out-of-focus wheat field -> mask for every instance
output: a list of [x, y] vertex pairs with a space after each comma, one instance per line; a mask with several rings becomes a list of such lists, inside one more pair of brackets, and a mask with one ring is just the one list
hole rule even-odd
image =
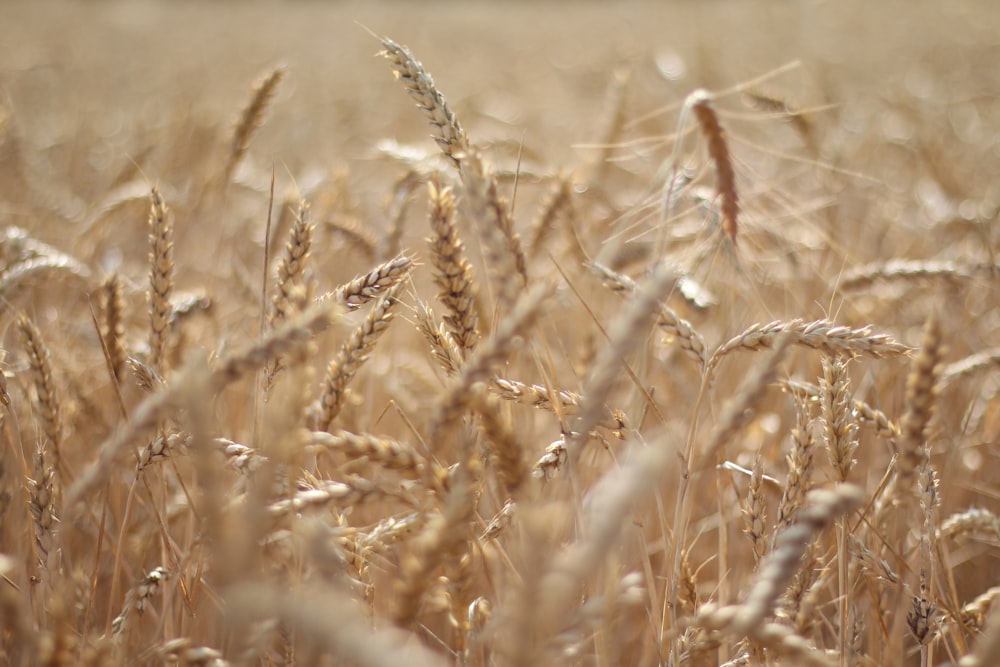
[[1000, 311], [997, 217], [1000, 200], [1000, 8], [992, 3], [732, 2], [344, 2], [8, 2], [0, 5], [0, 441], [0, 663], [16, 665], [992, 665], [1000, 663]]

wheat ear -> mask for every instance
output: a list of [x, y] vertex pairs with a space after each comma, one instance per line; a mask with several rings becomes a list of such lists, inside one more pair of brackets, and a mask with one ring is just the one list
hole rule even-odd
[[388, 290], [406, 278], [414, 265], [412, 258], [402, 254], [379, 265], [366, 274], [361, 275], [342, 285], [335, 290], [319, 297], [319, 301], [330, 301], [343, 304], [352, 309], [358, 308], [363, 304], [376, 300]]
[[62, 418], [61, 403], [54, 383], [50, 351], [37, 327], [31, 319], [22, 314], [16, 321], [27, 352], [37, 399], [36, 405], [42, 424], [42, 428], [47, 444], [51, 449], [53, 466], [58, 474], [61, 470]]
[[107, 347], [109, 361], [116, 380], [121, 383], [124, 377], [128, 361], [128, 353], [125, 343], [125, 307], [122, 283], [117, 273], [109, 276], [101, 286], [100, 295], [100, 304], [102, 316], [101, 329], [101, 334]]
[[150, 284], [149, 293], [150, 315], [150, 365], [158, 372], [164, 372], [164, 356], [172, 311], [170, 298], [174, 287], [173, 234], [172, 217], [158, 189], [154, 187], [151, 193], [151, 205], [149, 217], [150, 239]]
[[430, 224], [433, 234], [427, 241], [431, 250], [431, 257], [435, 270], [435, 282], [439, 289], [438, 297], [447, 310], [444, 320], [450, 335], [463, 355], [474, 349], [479, 337], [476, 304], [477, 289], [472, 268], [465, 256], [464, 245], [459, 237], [455, 219], [455, 201], [451, 189], [441, 186], [439, 178], [435, 173], [428, 185], [430, 205]]
[[725, 132], [711, 103], [711, 96], [706, 90], [698, 90], [690, 94], [685, 103], [693, 113], [707, 144], [708, 152], [716, 171], [716, 193], [720, 200], [724, 232], [735, 244], [738, 230], [739, 198], [736, 187], [735, 174]]
[[907, 487], [913, 480], [918, 468], [924, 464], [927, 456], [927, 428], [932, 416], [938, 390], [938, 380], [941, 370], [940, 365], [943, 352], [940, 325], [935, 317], [930, 317], [926, 323], [919, 352], [913, 361], [906, 385], [905, 412], [900, 421], [900, 436], [896, 475], [896, 492], [904, 494], [908, 493]]
[[[510, 307], [516, 299], [520, 289], [529, 284], [526, 259], [519, 235], [515, 230], [507, 202], [498, 195], [496, 179], [477, 151], [471, 150], [462, 161], [461, 176], [469, 207], [482, 236], [484, 249], [497, 291], [497, 300], [506, 307]], [[517, 274], [519, 281], [512, 279]]]
[[225, 169], [225, 182], [229, 181], [241, 161], [248, 151], [251, 140], [258, 129], [262, 126], [266, 112], [274, 97], [277, 87], [284, 78], [287, 72], [283, 66], [277, 66], [261, 74], [253, 85], [250, 101], [235, 121], [228, 159]]
[[393, 310], [400, 287], [398, 285], [389, 289], [384, 296], [369, 313], [364, 322], [356, 328], [330, 364], [327, 371], [320, 400], [321, 412], [319, 419], [319, 430], [330, 430], [334, 420], [343, 408], [348, 384], [368, 358], [377, 342], [387, 329], [394, 316]]
[[793, 344], [819, 350], [829, 355], [862, 356], [881, 358], [908, 354], [910, 349], [886, 335], [873, 333], [870, 326], [855, 328], [839, 326], [828, 320], [818, 320], [810, 322], [795, 319], [788, 321], [776, 321], [766, 324], [755, 324], [719, 347], [709, 359], [706, 372], [711, 373], [726, 355], [738, 350], [754, 351], [772, 347], [782, 334], [787, 335]]
[[381, 54], [389, 61], [397, 79], [403, 83], [407, 92], [425, 114], [434, 129], [433, 137], [445, 155], [458, 167], [464, 154], [469, 150], [469, 142], [465, 131], [448, 105], [444, 97], [435, 85], [433, 79], [420, 62], [415, 59], [409, 50], [386, 37], [380, 37], [384, 50]]

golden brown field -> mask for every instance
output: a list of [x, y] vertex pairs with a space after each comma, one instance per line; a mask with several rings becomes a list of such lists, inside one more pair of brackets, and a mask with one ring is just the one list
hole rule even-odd
[[1000, 40], [1000, 8], [991, 3], [851, 2], [493, 3], [6, 3], [0, 6], [0, 380], [0, 663], [15, 665], [595, 665], [1000, 665], [1000, 275]]

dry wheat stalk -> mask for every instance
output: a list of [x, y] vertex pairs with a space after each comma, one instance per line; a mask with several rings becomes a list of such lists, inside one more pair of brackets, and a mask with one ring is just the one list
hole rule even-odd
[[239, 164], [247, 153], [251, 141], [254, 135], [264, 122], [264, 116], [273, 99], [277, 88], [287, 73], [286, 69], [281, 66], [276, 66], [262, 73], [254, 83], [252, 88], [250, 101], [234, 122], [234, 129], [224, 174], [225, 181], [228, 183]]
[[164, 355], [172, 310], [171, 295], [174, 286], [173, 235], [172, 217], [158, 189], [154, 187], [151, 193], [151, 205], [149, 217], [149, 229], [150, 252], [149, 256], [150, 272], [149, 304], [150, 312], [149, 364], [156, 371], [162, 373], [164, 369]]
[[60, 398], [53, 379], [51, 353], [38, 328], [30, 318], [23, 314], [18, 317], [17, 325], [24, 343], [27, 353], [37, 400], [35, 404], [42, 423], [42, 431], [46, 440], [46, 446], [51, 449], [52, 463], [59, 476], [61, 468], [62, 423]]
[[335, 290], [319, 297], [318, 301], [329, 301], [346, 305], [353, 310], [363, 304], [377, 299], [388, 290], [402, 281], [408, 276], [413, 266], [413, 260], [404, 253], [377, 266], [367, 274], [361, 275], [342, 285]]
[[108, 352], [108, 358], [116, 380], [120, 383], [123, 381], [128, 361], [128, 352], [124, 341], [125, 331], [124, 321], [126, 316], [122, 282], [118, 274], [114, 273], [109, 276], [102, 285], [100, 291], [100, 304], [102, 316], [101, 333]]
[[711, 96], [706, 90], [697, 90], [690, 94], [685, 101], [685, 106], [689, 108], [696, 118], [699, 128], [707, 143], [708, 152], [716, 171], [716, 193], [720, 200], [723, 223], [723, 230], [734, 244], [736, 240], [738, 227], [739, 201], [732, 161], [725, 132], [711, 103]]
[[[498, 302], [509, 308], [516, 300], [519, 290], [528, 285], [527, 260], [506, 201], [498, 195], [496, 179], [477, 151], [471, 150], [461, 162], [461, 176], [467, 203], [482, 237], [482, 245], [496, 288]], [[519, 281], [512, 279], [517, 274]]]
[[138, 386], [146, 392], [153, 392], [158, 390], [165, 384], [163, 379], [159, 373], [141, 360], [130, 356], [127, 360], [127, 364]]
[[387, 211], [388, 229], [382, 236], [378, 254], [382, 258], [392, 256], [399, 253], [401, 241], [403, 235], [407, 209], [412, 194], [425, 179], [424, 174], [417, 170], [411, 169], [398, 179], [393, 187], [392, 194]]
[[427, 239], [431, 252], [431, 259], [435, 269], [435, 282], [440, 289], [438, 297], [447, 310], [444, 321], [452, 338], [463, 356], [475, 348], [479, 336], [476, 309], [477, 288], [471, 266], [465, 256], [464, 245], [459, 237], [455, 219], [455, 202], [451, 189], [441, 186], [436, 173], [428, 184], [430, 204], [430, 224], [433, 236]]
[[435, 85], [433, 79], [420, 62], [416, 60], [407, 48], [397, 44], [387, 37], [379, 37], [385, 50], [380, 54], [389, 60], [396, 78], [402, 82], [410, 96], [425, 114], [435, 131], [432, 136], [446, 156], [458, 167], [469, 148], [469, 142], [465, 131], [448, 105], [444, 97]]
[[362, 324], [357, 327], [341, 348], [336, 357], [328, 366], [320, 398], [321, 412], [318, 423], [319, 430], [329, 430], [337, 416], [344, 407], [347, 386], [361, 367], [367, 360], [379, 339], [388, 328], [395, 315], [393, 311], [401, 287], [397, 284], [386, 292], [384, 296], [369, 313]]
[[851, 328], [846, 326], [839, 326], [828, 320], [819, 320], [808, 322], [798, 319], [786, 321], [774, 321], [767, 324], [754, 324], [719, 347], [710, 358], [706, 369], [710, 374], [727, 354], [739, 350], [754, 351], [765, 348], [770, 348], [781, 335], [787, 335], [793, 344], [812, 348], [833, 356], [866, 356], [882, 358], [909, 354], [910, 349], [886, 335], [872, 333], [872, 327]]

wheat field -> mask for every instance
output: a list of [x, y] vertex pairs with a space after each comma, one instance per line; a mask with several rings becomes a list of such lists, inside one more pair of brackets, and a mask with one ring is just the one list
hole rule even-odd
[[1000, 267], [994, 253], [1000, 198], [1000, 10], [989, 3], [742, 2], [662, 3], [4, 3], [0, 8], [0, 663], [14, 665], [469, 665], [830, 665], [1000, 665]]

